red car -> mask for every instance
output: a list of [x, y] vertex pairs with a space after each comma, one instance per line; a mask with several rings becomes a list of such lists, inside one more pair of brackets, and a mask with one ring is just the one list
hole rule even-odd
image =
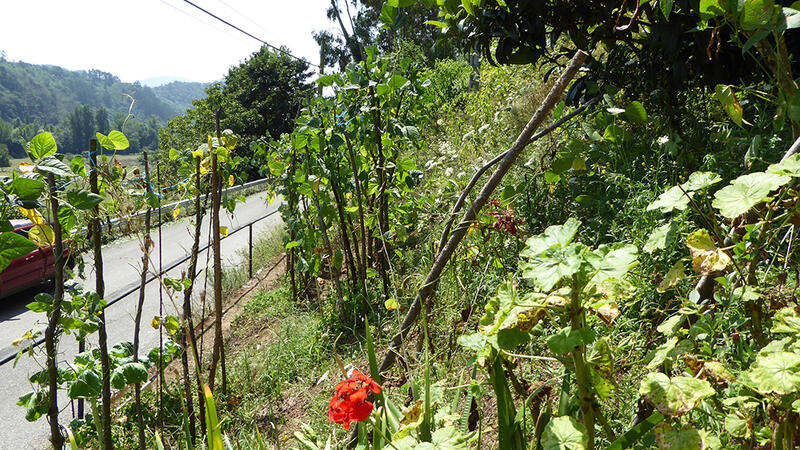
[[[22, 257], [12, 260], [8, 267], [0, 273], [0, 298], [6, 297], [26, 289], [38, 286], [54, 278], [54, 262], [53, 247], [45, 247], [37, 249]], [[26, 237], [28, 232], [34, 225], [30, 220], [10, 220], [15, 232]]]

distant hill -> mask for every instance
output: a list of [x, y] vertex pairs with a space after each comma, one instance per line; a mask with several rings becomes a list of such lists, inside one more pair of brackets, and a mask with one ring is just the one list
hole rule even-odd
[[144, 121], [155, 115], [161, 124], [183, 112], [193, 97], [202, 98], [204, 85], [200, 83], [172, 83], [159, 87], [159, 92], [138, 82], [124, 83], [116, 76], [99, 70], [81, 71], [71, 71], [55, 66], [30, 64], [22, 62], [12, 62], [0, 60], [0, 118], [8, 122], [18, 119], [24, 123], [37, 122], [44, 125], [54, 125], [61, 121], [79, 105], [88, 105], [94, 108], [104, 107], [112, 114], [127, 114], [130, 103], [129, 95], [135, 99], [133, 113], [136, 118]]
[[186, 82], [190, 83], [194, 81], [193, 80], [182, 78], [167, 76], [161, 76], [157, 77], [153, 77], [141, 80], [140, 81], [141, 84], [152, 88], [178, 81], [179, 82]]
[[174, 81], [173, 82], [152, 88], [157, 96], [171, 105], [182, 115], [186, 110], [192, 107], [192, 100], [202, 99], [206, 97], [205, 90], [209, 83], [190, 82]]

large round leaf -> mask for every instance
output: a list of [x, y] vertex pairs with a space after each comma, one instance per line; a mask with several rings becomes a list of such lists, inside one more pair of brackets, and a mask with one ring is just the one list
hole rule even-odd
[[770, 192], [780, 187], [789, 182], [791, 178], [787, 176], [759, 172], [741, 176], [735, 180], [728, 186], [722, 189], [715, 194], [715, 198], [712, 204], [714, 207], [719, 209], [721, 214], [728, 218], [735, 218], [745, 213], [766, 198]]
[[659, 412], [668, 416], [680, 416], [693, 409], [705, 398], [712, 396], [715, 392], [708, 381], [694, 378], [681, 376], [670, 378], [662, 373], [649, 373], [641, 382], [639, 392], [649, 400]]
[[775, 352], [777, 353], [759, 354], [754, 365], [747, 373], [748, 378], [756, 389], [763, 394], [775, 393], [781, 395], [785, 395], [800, 390], [800, 355], [789, 352]]
[[542, 445], [545, 450], [582, 450], [588, 448], [588, 437], [585, 426], [570, 416], [561, 416], [552, 419], [545, 428], [542, 437]]

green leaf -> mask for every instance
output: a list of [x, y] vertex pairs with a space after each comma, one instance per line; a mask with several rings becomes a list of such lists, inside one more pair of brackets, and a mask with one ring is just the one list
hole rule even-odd
[[5, 232], [0, 234], [0, 272], [6, 269], [12, 260], [24, 256], [38, 248], [37, 245], [17, 233], [11, 232]]
[[96, 138], [101, 147], [109, 150], [113, 150], [114, 148], [114, 144], [112, 140], [110, 138], [103, 134], [99, 132], [96, 133]]
[[102, 380], [94, 370], [88, 370], [79, 375], [77, 379], [71, 383], [68, 389], [68, 395], [70, 399], [83, 398], [93, 399], [99, 396], [102, 386]]
[[726, 431], [731, 434], [731, 436], [739, 438], [748, 438], [751, 432], [750, 426], [748, 424], [748, 420], [740, 417], [736, 413], [727, 414], [724, 422]]
[[54, 156], [46, 156], [36, 161], [35, 169], [40, 172], [51, 173], [56, 176], [67, 177], [73, 175], [68, 166]]
[[656, 435], [661, 448], [673, 450], [698, 450], [708, 448], [702, 436], [698, 430], [692, 428], [688, 428], [677, 430], [668, 427]]
[[112, 130], [107, 137], [99, 132], [96, 135], [98, 141], [103, 148], [114, 151], [123, 150], [127, 149], [130, 145], [128, 140], [125, 135], [121, 132], [116, 130]]
[[747, 30], [754, 30], [766, 25], [770, 22], [774, 11], [774, 0], [748, 0], [744, 2], [739, 20], [742, 29]]
[[562, 280], [578, 273], [581, 269], [586, 257], [587, 250], [582, 244], [571, 244], [566, 247], [559, 247], [555, 246], [541, 254], [532, 258], [527, 262], [521, 264], [524, 278], [532, 279], [543, 292], [550, 292], [556, 284]]
[[647, 123], [648, 117], [645, 109], [641, 103], [637, 101], [634, 101], [626, 107], [625, 111], [622, 115], [623, 119], [629, 122], [637, 124], [643, 124]]
[[475, 12], [473, 8], [473, 0], [462, 0], [461, 3], [467, 13], [472, 16], [475, 16]]
[[497, 333], [497, 344], [499, 348], [508, 351], [512, 351], [522, 344], [524, 344], [530, 341], [530, 334], [526, 332], [522, 331], [517, 327], [512, 328], [500, 329]]
[[122, 372], [125, 378], [126, 384], [131, 384], [144, 383], [148, 378], [148, 371], [146, 367], [143, 363], [139, 362], [130, 362], [121, 366]]
[[796, 153], [780, 162], [769, 166], [766, 172], [770, 174], [782, 175], [794, 177], [800, 177], [800, 153]]
[[706, 21], [710, 19], [726, 13], [728, 8], [727, 4], [728, 4], [727, 0], [700, 0], [699, 10], [700, 16], [702, 20]]
[[474, 352], [478, 352], [482, 350], [485, 346], [487, 342], [486, 336], [483, 333], [477, 332], [470, 335], [463, 335], [458, 338], [457, 343], [463, 347]]
[[382, 6], [380, 14], [380, 21], [386, 26], [383, 28], [390, 28], [394, 26], [396, 22], [398, 11], [397, 7], [391, 6], [390, 3], [392, 2], [388, 2]]
[[28, 150], [33, 160], [38, 160], [45, 157], [51, 156], [56, 154], [57, 150], [56, 142], [52, 134], [48, 132], [44, 132], [37, 135], [30, 141]]
[[716, 92], [715, 96], [722, 105], [724, 110], [733, 121], [735, 123], [741, 128], [743, 121], [743, 109], [733, 91], [731, 86], [723, 85], [716, 85]]
[[85, 190], [73, 190], [67, 192], [67, 202], [77, 209], [80, 210], [88, 210], [99, 205], [104, 199], [104, 197]]
[[680, 186], [673, 186], [662, 194], [646, 208], [647, 211], [658, 210], [665, 214], [675, 210], [684, 211], [690, 202], [690, 198], [694, 196], [694, 192], [688, 192], [684, 193]]
[[791, 178], [787, 176], [759, 172], [741, 176], [732, 182], [731, 185], [727, 186], [716, 193], [712, 205], [719, 210], [721, 214], [727, 218], [732, 219], [738, 217], [747, 212], [756, 205], [762, 202], [769, 193], [789, 182]]
[[694, 378], [681, 376], [670, 378], [662, 373], [650, 373], [641, 381], [639, 392], [649, 400], [660, 413], [669, 416], [680, 416], [696, 407], [702, 400], [715, 394], [714, 390], [708, 381]]
[[547, 339], [547, 344], [549, 348], [554, 354], [559, 355], [565, 354], [571, 352], [577, 347], [583, 344], [585, 339], [584, 334], [582, 330], [572, 330], [570, 326], [562, 329], [557, 333]]
[[544, 450], [583, 450], [589, 448], [589, 438], [585, 426], [569, 415], [552, 418], [545, 428], [542, 437], [541, 443]]
[[633, 266], [636, 262], [638, 257], [638, 250], [635, 245], [628, 244], [613, 249], [605, 245], [600, 247], [587, 256], [596, 273], [590, 282], [599, 284], [608, 279], [622, 279]]
[[32, 201], [38, 199], [39, 197], [44, 191], [46, 187], [45, 183], [39, 180], [30, 178], [20, 177], [16, 177], [12, 183], [13, 191], [20, 199]]
[[81, 176], [86, 176], [86, 171], [85, 167], [84, 158], [78, 155], [76, 155], [71, 159], [70, 164], [70, 170], [75, 174]]
[[563, 247], [567, 245], [572, 241], [582, 222], [570, 217], [563, 225], [553, 225], [548, 227], [543, 234], [529, 238], [526, 243], [526, 248], [519, 254], [524, 257], [534, 257], [554, 246], [559, 246]]
[[673, 9], [674, 4], [674, 0], [659, 0], [659, 4], [662, 12], [667, 20], [669, 20], [669, 17]]
[[800, 354], [789, 352], [785, 352], [765, 353], [762, 351], [757, 357], [755, 363], [746, 374], [752, 384], [760, 393], [764, 394], [775, 393], [779, 395], [785, 395], [796, 392], [800, 389]]
[[767, 30], [763, 30], [753, 34], [745, 43], [742, 47], [742, 56], [756, 44], [771, 34], [771, 31]]
[[680, 186], [687, 192], [700, 190], [713, 185], [723, 180], [722, 177], [715, 173], [711, 172], [693, 172], [687, 181]]
[[774, 333], [781, 334], [800, 335], [800, 316], [791, 306], [786, 308], [783, 308], [776, 312], [773, 318], [773, 324], [771, 330]]
[[643, 251], [647, 253], [653, 253], [654, 251], [664, 249], [672, 238], [675, 232], [675, 226], [672, 221], [655, 229], [649, 236], [647, 241], [643, 247]]
[[410, 84], [410, 81], [404, 77], [398, 74], [394, 74], [389, 80], [387, 84], [390, 88], [394, 91], [401, 89]]

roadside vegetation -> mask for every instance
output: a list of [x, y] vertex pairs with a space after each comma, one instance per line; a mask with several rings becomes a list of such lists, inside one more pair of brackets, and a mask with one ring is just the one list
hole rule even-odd
[[[282, 114], [257, 114], [269, 97], [256, 99], [251, 114], [240, 114], [249, 86], [267, 93], [278, 84], [248, 79], [248, 63], [231, 71], [231, 85], [211, 87], [209, 97], [162, 130], [161, 159], [193, 195], [218, 192], [220, 184], [248, 173], [271, 177], [286, 229], [260, 243], [259, 267], [282, 252], [287, 270], [280, 284], [254, 296], [233, 321], [223, 346], [220, 306], [244, 280], [247, 267], [214, 273], [214, 351], [198, 351], [189, 303], [179, 315], [154, 320], [178, 342], [139, 361], [125, 345], [74, 361], [79, 371], [56, 371], [51, 339], [48, 370], [31, 380], [41, 387], [22, 402], [31, 420], [52, 411], [53, 393], [60, 388], [100, 409], [104, 386], [141, 385], [150, 366], [161, 368], [166, 354], [182, 359], [183, 372], [156, 394], [144, 392], [114, 415], [92, 416], [78, 436], [81, 446], [204, 448], [547, 448], [790, 449], [800, 445], [800, 376], [797, 229], [800, 224], [800, 87], [797, 82], [800, 5], [767, 1], [721, 2], [554, 3], [461, 0], [440, 2], [353, 2], [353, 34], [343, 24], [350, 13], [333, 2], [330, 14], [343, 28], [343, 38], [317, 36], [330, 69], [317, 78], [318, 94], [297, 82]], [[80, 176], [80, 166], [61, 164], [47, 135], [31, 141], [32, 171], [2, 184], [8, 205], [52, 209], [56, 237], [64, 215], [114, 203], [55, 183], [54, 177]], [[57, 295], [31, 304], [50, 317], [49, 338], [70, 329], [80, 337], [101, 331], [102, 297], [83, 294], [89, 310]], [[283, 81], [302, 80], [307, 67], [265, 49], [251, 58], [252, 65], [291, 72]], [[192, 287], [193, 269], [182, 279], [160, 280], [175, 297]], [[123, 146], [117, 133], [98, 137], [107, 149]], [[21, 251], [34, 244], [2, 234]], [[216, 199], [209, 214], [236, 206]], [[113, 167], [104, 191], [113, 200]], [[436, 47], [426, 26], [441, 29]], [[157, 201], [145, 185], [141, 201]]]

